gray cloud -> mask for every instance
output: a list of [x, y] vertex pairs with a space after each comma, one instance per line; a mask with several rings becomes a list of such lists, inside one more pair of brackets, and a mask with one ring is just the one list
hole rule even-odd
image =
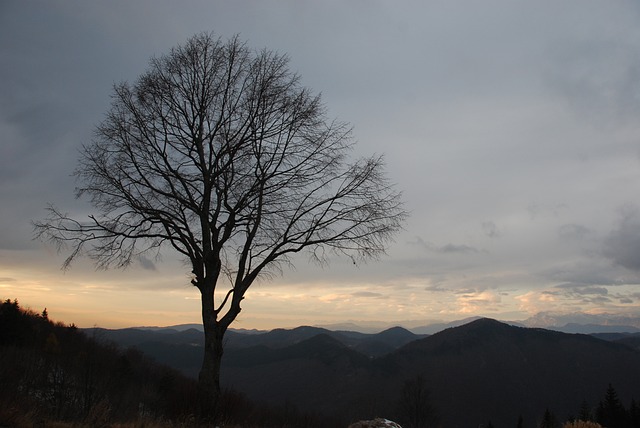
[[433, 243], [425, 241], [420, 237], [416, 237], [414, 242], [413, 240], [408, 243], [413, 246], [417, 246], [428, 252], [432, 252], [444, 254], [471, 254], [478, 253], [482, 251], [472, 246], [464, 244], [456, 244], [450, 243], [442, 245], [437, 245]]
[[595, 287], [591, 285], [581, 285], [573, 283], [568, 284], [560, 284], [555, 286], [555, 288], [565, 290], [572, 293], [576, 294], [591, 295], [606, 295], [610, 292], [604, 287]]
[[[147, 68], [149, 57], [164, 53], [197, 32], [214, 30], [225, 39], [237, 33], [252, 47], [273, 49], [288, 54], [304, 85], [322, 94], [329, 116], [352, 123], [357, 141], [354, 154], [384, 153], [390, 178], [404, 194], [412, 217], [386, 258], [356, 269], [349, 260], [338, 260], [327, 269], [307, 265], [305, 257], [295, 258], [297, 270], [272, 281], [305, 290], [328, 283], [363, 287], [350, 292], [378, 303], [370, 285], [389, 284], [442, 299], [460, 289], [472, 294], [480, 284], [496, 285], [495, 294], [536, 292], [560, 284], [548, 294], [562, 304], [562, 299], [593, 298], [583, 306], [598, 304], [597, 297], [627, 302], [639, 298], [613, 293], [624, 285], [640, 283], [640, 215], [628, 213], [616, 219], [615, 209], [640, 195], [639, 133], [637, 123], [640, 112], [640, 8], [633, 2], [568, 1], [515, 3], [507, 0], [475, 2], [371, 2], [363, 9], [359, 3], [275, 1], [248, 2], [196, 1], [197, 9], [170, 2], [28, 2], [9, 0], [2, 3], [0, 17], [0, 78], [4, 89], [0, 102], [0, 231], [1, 267], [12, 273], [27, 252], [36, 266], [51, 261], [51, 254], [31, 241], [30, 220], [41, 216], [47, 201], [85, 217], [91, 208], [73, 198], [73, 171], [80, 145], [91, 140], [93, 127], [104, 117], [113, 82], [132, 81]], [[153, 289], [163, 272], [164, 264], [141, 259], [134, 287]], [[42, 275], [52, 281], [73, 281], [74, 270], [62, 279], [56, 265]], [[24, 267], [18, 282], [32, 274]]]
[[605, 241], [604, 246], [604, 255], [616, 264], [633, 271], [640, 272], [640, 212], [634, 207], [628, 207], [623, 210], [622, 215], [616, 228], [610, 232]]
[[629, 43], [619, 43], [623, 34], [613, 31], [606, 35], [599, 33], [598, 28], [593, 36], [580, 39], [566, 40], [553, 46], [550, 51], [554, 57], [556, 66], [547, 76], [556, 93], [564, 97], [574, 110], [600, 126], [612, 126], [628, 120], [636, 120], [640, 110], [640, 55], [634, 45]]
[[382, 298], [386, 297], [383, 294], [374, 292], [364, 291], [358, 291], [360, 292], [355, 292], [351, 294], [353, 297], [372, 298]]
[[637, 297], [636, 293], [630, 293], [626, 291], [615, 288], [610, 289], [604, 286], [594, 286], [590, 284], [580, 284], [571, 283], [555, 285], [553, 292], [555, 296], [570, 301], [578, 302], [584, 305], [593, 305], [601, 307], [613, 305], [616, 301], [622, 305], [629, 305], [633, 304], [637, 301]]
[[424, 241], [421, 237], [417, 236], [411, 241], [406, 242], [411, 246], [413, 246], [421, 248], [425, 250], [429, 250], [431, 248], [431, 244], [428, 243]]
[[143, 256], [139, 256], [139, 262], [141, 267], [146, 270], [152, 271], [156, 271], [157, 269], [153, 261]]
[[482, 222], [482, 229], [485, 235], [491, 238], [499, 238], [502, 234], [501, 232], [493, 221], [484, 221], [486, 222]]
[[593, 233], [593, 231], [586, 227], [582, 225], [578, 224], [562, 224], [558, 229], [558, 235], [561, 239], [571, 241], [578, 241], [584, 239]]
[[435, 251], [442, 253], [460, 253], [465, 254], [474, 253], [478, 253], [479, 251], [478, 249], [468, 245], [461, 244], [453, 244], [449, 243], [439, 247], [434, 247]]
[[546, 269], [540, 271], [539, 275], [547, 281], [552, 281], [565, 288], [570, 287], [609, 286], [619, 286], [640, 283], [640, 276], [623, 272], [610, 264], [607, 260], [602, 260], [598, 258], [590, 257], [578, 262], [572, 262], [551, 266]]
[[449, 292], [451, 291], [443, 287], [436, 285], [430, 285], [432, 286], [425, 287], [425, 291], [432, 292], [442, 293], [443, 292]]

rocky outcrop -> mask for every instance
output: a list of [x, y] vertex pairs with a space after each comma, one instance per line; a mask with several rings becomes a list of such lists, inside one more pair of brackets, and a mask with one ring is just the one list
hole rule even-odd
[[403, 428], [398, 424], [386, 419], [381, 418], [377, 418], [373, 420], [354, 422], [356, 423], [350, 424], [348, 428]]

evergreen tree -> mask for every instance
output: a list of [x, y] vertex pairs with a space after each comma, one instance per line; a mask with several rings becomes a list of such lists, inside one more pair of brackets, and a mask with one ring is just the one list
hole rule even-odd
[[626, 426], [626, 411], [623, 405], [619, 399], [617, 393], [611, 384], [609, 384], [603, 400], [599, 404], [597, 411], [597, 422], [604, 426], [614, 428]]
[[584, 398], [581, 404], [578, 416], [578, 420], [587, 421], [593, 421], [593, 416], [590, 405], [588, 403]]
[[28, 334], [32, 327], [33, 320], [28, 315], [28, 311], [23, 311], [16, 298], [13, 301], [6, 299], [0, 306], [0, 345], [20, 345], [32, 339], [32, 336]]
[[629, 407], [628, 414], [629, 426], [633, 428], [640, 428], [640, 404], [633, 399], [632, 399]]
[[556, 418], [553, 412], [551, 411], [547, 408], [544, 414], [543, 419], [540, 425], [540, 428], [556, 428]]

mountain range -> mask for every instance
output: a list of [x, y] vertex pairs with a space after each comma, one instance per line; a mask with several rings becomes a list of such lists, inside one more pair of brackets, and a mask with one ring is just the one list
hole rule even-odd
[[574, 313], [568, 313], [540, 312], [523, 321], [518, 324], [528, 327], [538, 327], [570, 333], [603, 333], [620, 332], [635, 333], [640, 332], [640, 317], [614, 314], [590, 314], [578, 312]]
[[[374, 417], [401, 417], [401, 398], [407, 384], [419, 379], [430, 393], [430, 404], [444, 425], [450, 427], [476, 426], [489, 421], [498, 426], [515, 425], [520, 416], [527, 427], [537, 425], [546, 409], [552, 410], [561, 421], [578, 412], [582, 402], [587, 402], [594, 410], [609, 384], [613, 385], [626, 406], [632, 398], [640, 399], [640, 335], [634, 333], [570, 334], [538, 328], [516, 326], [483, 317], [455, 327], [450, 327], [431, 335], [419, 335], [399, 327], [373, 334], [308, 327], [257, 332], [228, 331], [221, 381], [255, 401], [276, 405], [288, 403], [304, 410], [341, 416], [347, 421]], [[114, 330], [88, 329], [88, 334], [127, 346], [134, 346], [161, 362], [171, 365], [191, 376], [196, 376], [201, 362], [202, 332], [194, 328], [178, 329], [132, 329]]]
[[[379, 357], [389, 353], [406, 344], [426, 336], [418, 335], [400, 327], [391, 328], [376, 334], [369, 334], [352, 331], [334, 331], [317, 327], [302, 326], [292, 329], [276, 329], [265, 332], [248, 332], [240, 330], [229, 330], [225, 336], [225, 359], [234, 361], [251, 359], [254, 354], [256, 359], [265, 358], [271, 352], [288, 352], [288, 348], [321, 335], [329, 338], [350, 350], [367, 358]], [[160, 362], [178, 369], [188, 376], [196, 377], [200, 368], [202, 356], [201, 349], [204, 343], [204, 336], [200, 325], [198, 329], [193, 326], [186, 328], [183, 325], [165, 328], [129, 328], [112, 330], [99, 328], [83, 329], [89, 336], [101, 341], [109, 341], [124, 347], [135, 347]]]
[[[537, 313], [526, 319], [513, 321], [503, 320], [503, 322], [518, 326], [549, 329], [569, 333], [582, 333], [586, 334], [599, 333], [640, 333], [640, 316], [633, 316], [614, 314], [591, 314], [579, 312], [569, 313], [560, 313], [547, 311]], [[402, 326], [413, 333], [420, 335], [427, 334], [433, 334], [448, 328], [463, 325], [482, 317], [477, 316], [448, 322], [434, 320], [428, 321], [409, 321], [390, 323], [381, 321], [377, 322], [350, 321], [348, 322], [315, 326], [333, 331], [347, 331], [372, 334], [397, 326]], [[145, 330], [160, 331], [169, 329], [181, 331], [191, 329], [202, 330], [202, 324], [194, 323], [163, 327], [147, 326], [134, 328]], [[237, 332], [248, 334], [264, 334], [267, 330], [247, 329], [231, 329]]]

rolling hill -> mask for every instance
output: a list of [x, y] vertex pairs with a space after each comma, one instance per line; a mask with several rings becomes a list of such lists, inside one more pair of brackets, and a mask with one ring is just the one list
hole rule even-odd
[[[272, 405], [288, 403], [306, 411], [340, 416], [346, 421], [382, 416], [402, 421], [399, 403], [403, 387], [409, 381], [421, 378], [430, 392], [431, 404], [446, 427], [469, 427], [490, 421], [496, 426], [515, 426], [521, 416], [526, 426], [537, 426], [546, 409], [553, 411], [559, 421], [577, 413], [583, 400], [595, 409], [609, 384], [613, 384], [625, 406], [633, 398], [640, 399], [640, 351], [623, 343], [628, 336], [607, 336], [608, 341], [584, 334], [571, 334], [536, 328], [519, 327], [483, 318], [427, 336], [418, 336], [402, 328], [393, 328], [377, 334], [367, 334], [308, 327], [251, 334], [230, 331], [223, 361], [222, 384], [240, 391], [252, 400]], [[137, 342], [135, 346], [164, 363], [169, 364], [192, 376], [196, 376], [200, 365], [202, 332], [187, 329], [183, 331], [100, 331], [95, 333], [123, 343]]]
[[[291, 329], [277, 329], [266, 332], [254, 332], [248, 333], [230, 330], [226, 333], [224, 362], [252, 358], [253, 354], [259, 358], [274, 354], [286, 354], [290, 347], [320, 335], [324, 335], [333, 339], [342, 346], [362, 356], [371, 358], [385, 355], [412, 341], [425, 337], [425, 335], [418, 335], [400, 327], [391, 328], [376, 334], [368, 334], [350, 331], [333, 331], [322, 328], [304, 326]], [[159, 362], [176, 368], [187, 375], [196, 379], [202, 362], [202, 349], [204, 338], [202, 331], [194, 328], [183, 329], [179, 328], [152, 329], [144, 328], [106, 329], [100, 328], [89, 328], [84, 330], [86, 334], [99, 340], [111, 342], [123, 347], [134, 347], [152, 357]]]
[[[353, 420], [370, 415], [390, 416], [399, 421], [398, 406], [404, 382], [422, 376], [431, 394], [432, 405], [438, 411], [444, 426], [455, 427], [475, 426], [491, 421], [497, 426], [515, 425], [520, 415], [529, 427], [537, 424], [547, 408], [552, 410], [561, 421], [576, 413], [584, 400], [595, 407], [610, 383], [615, 386], [622, 400], [627, 403], [633, 397], [640, 397], [640, 353], [624, 345], [600, 340], [590, 336], [516, 327], [487, 319], [482, 319], [412, 342], [381, 358], [365, 359], [355, 357], [352, 350], [324, 335], [301, 342], [293, 347], [280, 349], [278, 353], [254, 359], [252, 364], [246, 364], [246, 360], [230, 358], [225, 361], [223, 382], [246, 393], [250, 398], [274, 403], [287, 401], [306, 410], [338, 412]], [[325, 350], [322, 358], [310, 350], [318, 347], [317, 339]], [[259, 355], [260, 349], [243, 349]]]
[[613, 384], [627, 405], [632, 397], [640, 397], [640, 353], [624, 345], [600, 340], [587, 335], [562, 333], [548, 330], [515, 327], [488, 319], [481, 319], [460, 327], [448, 329], [427, 338], [409, 344], [381, 360], [379, 364], [389, 370], [390, 389], [398, 389], [400, 380], [422, 375], [432, 391], [434, 406], [442, 412], [443, 419], [451, 422], [451, 426], [474, 426], [490, 420], [497, 426], [515, 425], [520, 415], [529, 426], [536, 424], [547, 407], [563, 420], [576, 411], [583, 400], [595, 407], [609, 383]]

